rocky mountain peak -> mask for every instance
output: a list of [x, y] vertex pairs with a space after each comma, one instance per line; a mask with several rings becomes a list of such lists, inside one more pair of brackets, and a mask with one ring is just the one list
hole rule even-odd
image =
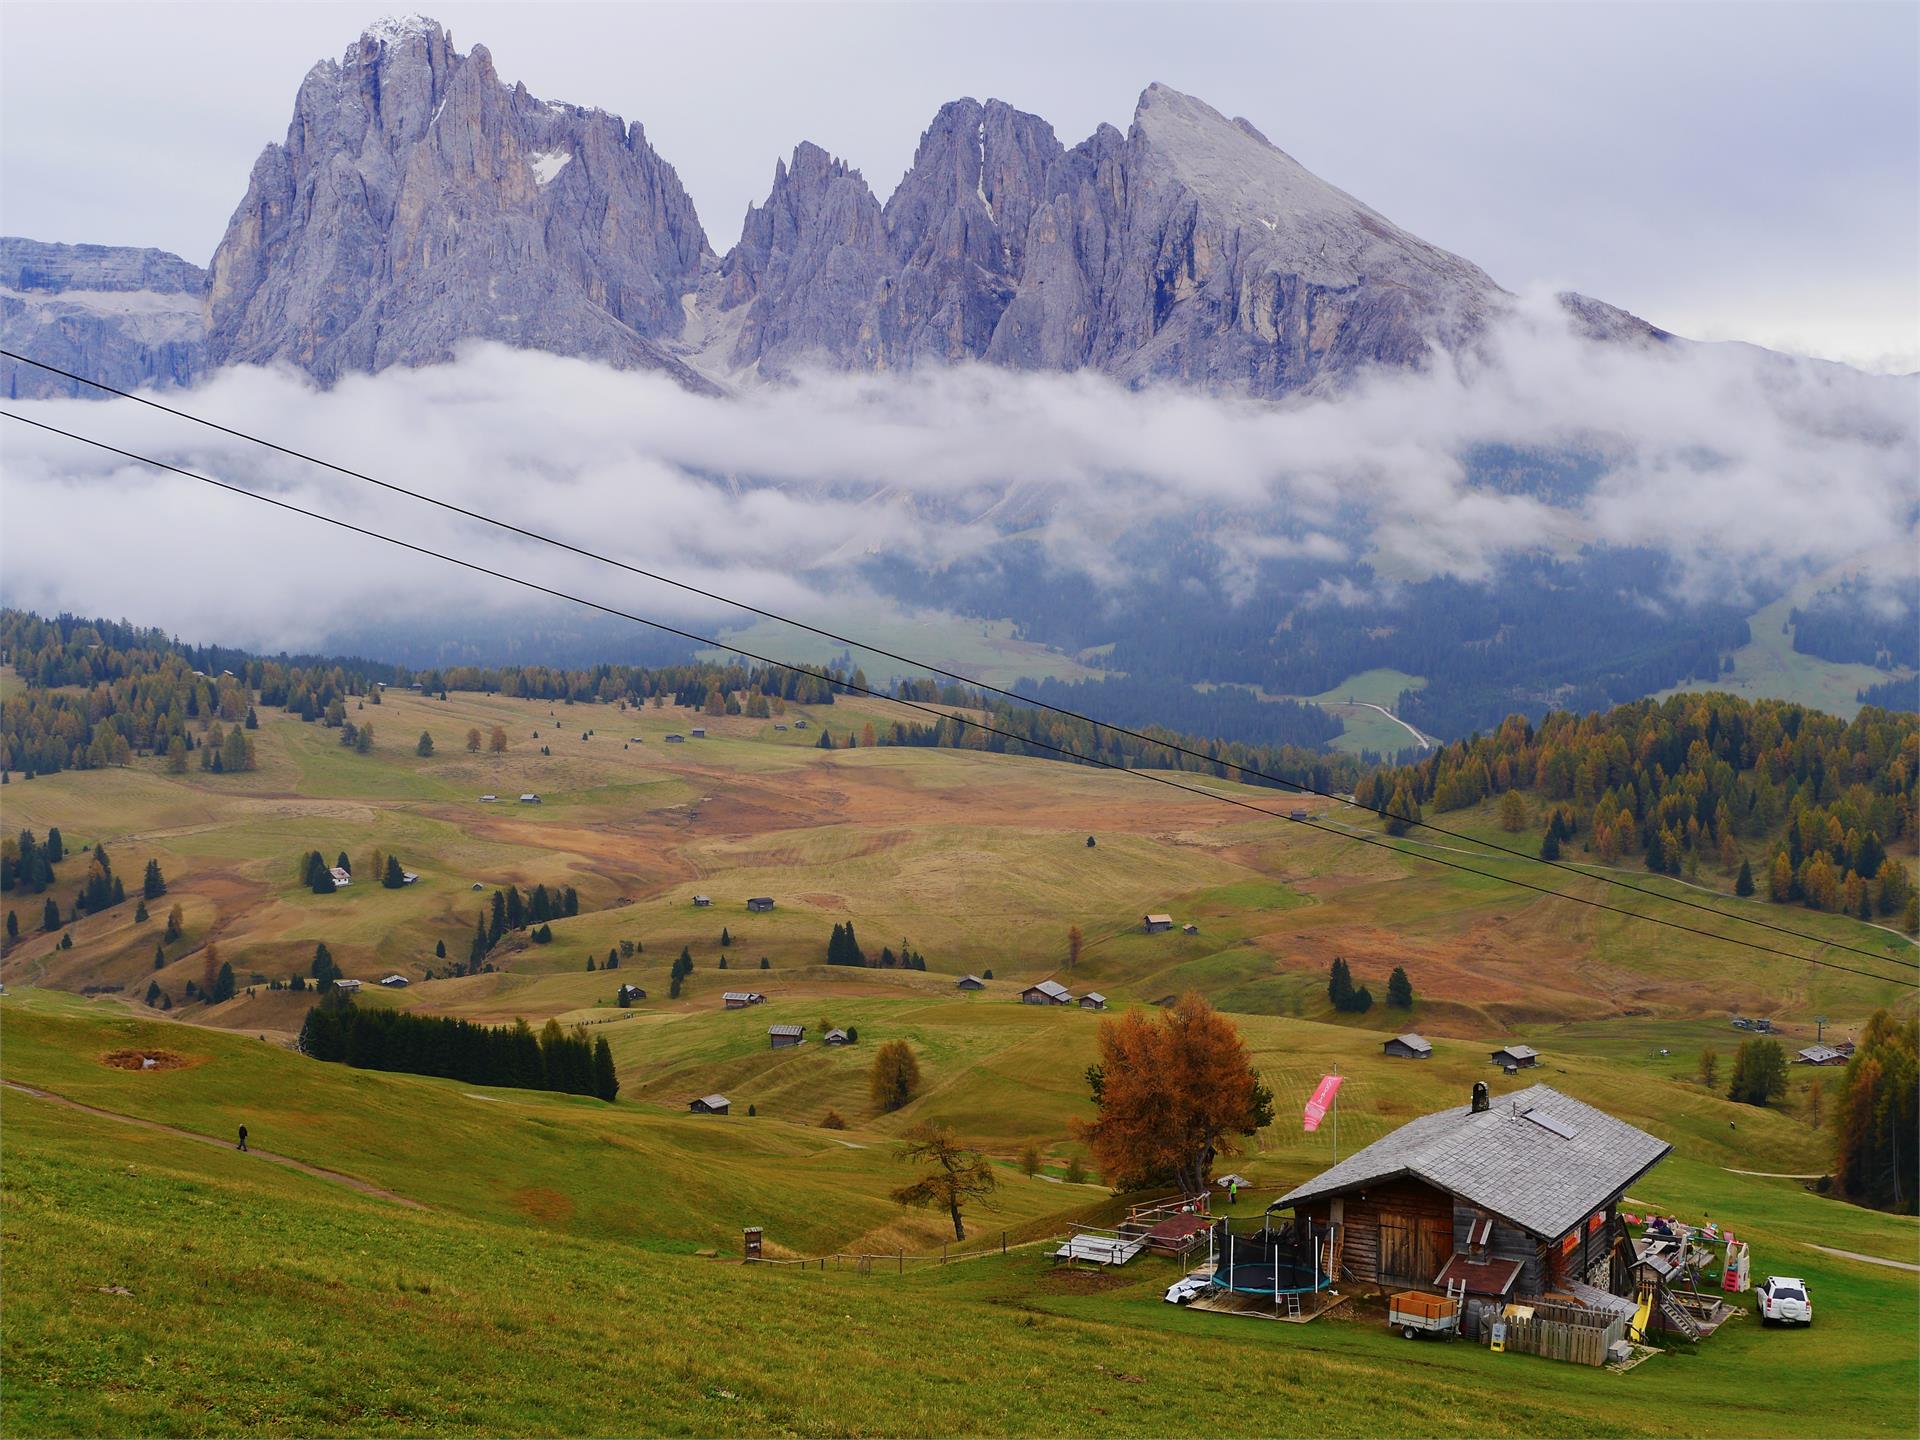
[[548, 103], [501, 82], [483, 46], [460, 55], [437, 22], [412, 17], [375, 23], [343, 55], [313, 68], [301, 86], [285, 141], [263, 152], [212, 264], [207, 309], [208, 346], [215, 363], [289, 360], [328, 382], [343, 372], [443, 360], [464, 339], [483, 338], [668, 371], [703, 384], [664, 348], [682, 332], [683, 298], [695, 289], [710, 252], [690, 201], [672, 169], [647, 145], [643, 131], [601, 111]]
[[[974, 361], [1038, 370], [1092, 369], [1131, 385], [1172, 381], [1260, 397], [1337, 385], [1370, 365], [1423, 366], [1436, 350], [1469, 346], [1512, 299], [1475, 265], [1417, 237], [1310, 171], [1251, 124], [1157, 81], [1143, 91], [1125, 133], [1110, 124], [1068, 149], [1045, 120], [1000, 100], [963, 97], [941, 105], [920, 137], [911, 166], [882, 205], [856, 167], [809, 142], [776, 163], [765, 202], [748, 206], [739, 243], [717, 262], [676, 172], [651, 148], [642, 125], [596, 109], [544, 100], [502, 80], [483, 46], [461, 53], [438, 22], [418, 15], [377, 20], [338, 59], [317, 63], [301, 83], [285, 138], [262, 151], [208, 273], [203, 307], [206, 363], [291, 362], [319, 378], [448, 359], [463, 340], [483, 339], [667, 372], [701, 388], [815, 367], [866, 371]], [[1597, 340], [1645, 342], [1664, 337], [1599, 301], [1566, 300], [1575, 325]], [[175, 376], [201, 359], [168, 361]]]

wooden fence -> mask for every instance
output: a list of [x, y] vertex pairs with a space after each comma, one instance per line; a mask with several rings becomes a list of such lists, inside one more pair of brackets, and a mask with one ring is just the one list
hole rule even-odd
[[1627, 1321], [1624, 1317], [1548, 1302], [1531, 1302], [1532, 1319], [1505, 1319], [1505, 1350], [1593, 1366], [1605, 1365], [1610, 1345], [1625, 1338]]
[[856, 1252], [831, 1252], [821, 1256], [799, 1257], [745, 1256], [746, 1264], [790, 1269], [850, 1269], [862, 1275], [878, 1273], [904, 1274], [909, 1266], [928, 1264], [943, 1265], [995, 1255], [1004, 1256], [1012, 1251], [1055, 1242], [1046, 1238], [1009, 1244], [1007, 1232], [1002, 1231], [997, 1244], [990, 1240], [977, 1248], [956, 1250], [944, 1245], [939, 1253], [911, 1254], [903, 1252], [868, 1253]]

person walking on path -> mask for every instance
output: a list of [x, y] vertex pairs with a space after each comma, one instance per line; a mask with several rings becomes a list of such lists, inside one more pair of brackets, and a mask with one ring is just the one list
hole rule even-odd
[[245, 1152], [248, 1148], [247, 1144], [248, 1134], [247, 1127], [242, 1123], [238, 1128], [238, 1139], [237, 1150]]
[[1237, 1196], [1238, 1184], [1237, 1180], [1230, 1179], [1228, 1183], [1228, 1188], [1229, 1202], [1230, 1206], [1237, 1204]]

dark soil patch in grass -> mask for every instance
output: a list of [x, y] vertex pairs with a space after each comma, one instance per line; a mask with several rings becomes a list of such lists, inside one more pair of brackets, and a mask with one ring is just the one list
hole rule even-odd
[[1040, 1280], [1041, 1288], [1049, 1293], [1082, 1295], [1100, 1293], [1126, 1287], [1130, 1282], [1129, 1277], [1113, 1271], [1091, 1270], [1063, 1267], [1050, 1272]]
[[203, 1063], [202, 1057], [190, 1057], [166, 1050], [150, 1049], [120, 1049], [101, 1056], [101, 1062], [111, 1068], [131, 1071], [168, 1070], [186, 1068]]
[[575, 1208], [572, 1199], [563, 1193], [549, 1188], [527, 1187], [516, 1191], [513, 1197], [516, 1207], [531, 1218], [547, 1223], [562, 1224], [571, 1219]]

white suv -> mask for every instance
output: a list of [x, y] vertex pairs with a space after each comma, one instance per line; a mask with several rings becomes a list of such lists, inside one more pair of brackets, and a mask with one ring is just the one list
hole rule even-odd
[[1781, 1322], [1811, 1325], [1813, 1316], [1811, 1301], [1804, 1281], [1794, 1277], [1769, 1276], [1757, 1292], [1757, 1307], [1762, 1323]]

